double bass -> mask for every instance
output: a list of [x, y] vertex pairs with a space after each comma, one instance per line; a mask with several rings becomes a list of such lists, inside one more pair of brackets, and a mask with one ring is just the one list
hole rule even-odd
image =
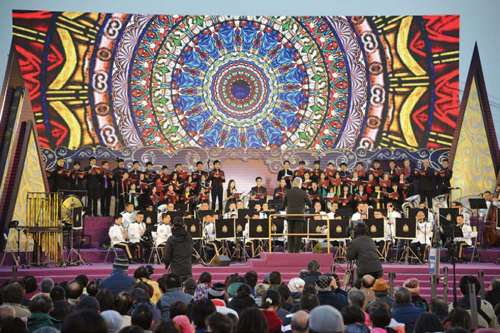
[[[483, 242], [483, 246], [495, 246], [495, 244], [499, 238], [497, 234], [498, 216], [498, 209], [495, 205], [491, 204], [484, 221]], [[497, 185], [493, 198], [493, 200], [498, 200], [500, 195], [500, 186]]]

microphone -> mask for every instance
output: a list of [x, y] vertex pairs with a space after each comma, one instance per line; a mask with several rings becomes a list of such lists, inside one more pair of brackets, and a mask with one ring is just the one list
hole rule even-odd
[[449, 190], [460, 189], [462, 188], [460, 187], [448, 187]]

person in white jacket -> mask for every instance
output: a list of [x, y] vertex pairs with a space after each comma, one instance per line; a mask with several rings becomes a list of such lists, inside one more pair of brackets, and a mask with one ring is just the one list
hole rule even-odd
[[[422, 263], [425, 256], [425, 251], [426, 247], [431, 245], [432, 233], [432, 223], [427, 220], [425, 214], [423, 210], [419, 210], [416, 215], [417, 225], [416, 235], [416, 239], [411, 242], [410, 247], [414, 253], [418, 256], [419, 259]], [[418, 253], [418, 249], [420, 249], [420, 254]]]
[[[463, 252], [463, 248], [467, 246], [472, 246], [472, 230], [471, 226], [465, 223], [465, 219], [463, 215], [459, 214], [456, 218], [457, 225], [462, 229], [463, 237], [455, 237], [454, 239], [456, 254], [458, 261], [462, 261]], [[453, 249], [452, 246], [453, 242], [451, 241], [447, 245], [448, 251], [448, 255], [451, 259]]]
[[133, 257], [131, 249], [132, 245], [125, 240], [128, 238], [128, 232], [122, 224], [122, 215], [114, 215], [114, 224], [110, 228], [108, 234], [110, 238], [110, 243], [112, 247], [124, 249], [126, 253], [128, 261], [133, 262]]
[[166, 243], [168, 239], [172, 234], [171, 217], [168, 213], [162, 213], [161, 217], [161, 221], [157, 228], [156, 238], [155, 242], [157, 247], [164, 249], [163, 248]]
[[142, 252], [141, 238], [144, 234], [146, 229], [145, 223], [143, 222], [144, 218], [144, 214], [141, 212], [136, 213], [136, 220], [129, 225], [128, 230], [129, 242], [137, 247], [137, 255], [136, 260], [140, 262], [143, 261]]

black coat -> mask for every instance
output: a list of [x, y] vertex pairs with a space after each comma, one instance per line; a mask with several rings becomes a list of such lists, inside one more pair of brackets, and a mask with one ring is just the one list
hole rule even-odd
[[165, 246], [165, 265], [167, 269], [170, 264], [172, 273], [176, 274], [182, 277], [192, 277], [192, 265], [191, 261], [193, 250], [193, 241], [191, 235], [183, 227], [174, 229]]
[[355, 260], [356, 262], [359, 277], [367, 273], [382, 271], [382, 266], [380, 262], [379, 256], [373, 239], [366, 235], [358, 236], [349, 244], [346, 255], [346, 260]]
[[[283, 207], [286, 208], [286, 214], [305, 214], [305, 207], [306, 203], [311, 209], [312, 205], [312, 201], [306, 191], [304, 191], [298, 187], [294, 187], [286, 192], [283, 204]], [[301, 220], [305, 221], [305, 217], [294, 217], [289, 220]]]
[[240, 315], [243, 310], [250, 307], [256, 307], [255, 301], [252, 297], [248, 296], [249, 297], [235, 297], [228, 303], [227, 307], [234, 310]]
[[[87, 182], [86, 185], [86, 189], [89, 190], [93, 188], [98, 188], [100, 185], [100, 177], [98, 174], [94, 174], [88, 173], [85, 178], [86, 178]], [[91, 166], [87, 166], [84, 170], [86, 171], [90, 171], [92, 168]]]
[[434, 169], [430, 167], [428, 167], [425, 172], [425, 175], [420, 175], [422, 174], [418, 173], [417, 178], [420, 179], [419, 188], [420, 190], [431, 191], [435, 189], [433, 181], [434, 177]]

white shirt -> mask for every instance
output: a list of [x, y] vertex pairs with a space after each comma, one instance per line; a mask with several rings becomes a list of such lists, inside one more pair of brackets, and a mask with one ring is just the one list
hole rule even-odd
[[363, 213], [357, 212], [353, 214], [351, 219], [353, 220], [351, 221], [357, 221], [361, 220], [361, 214]]
[[456, 243], [457, 242], [463, 242], [467, 243], [468, 247], [472, 245], [472, 239], [471, 241], [472, 233], [472, 229], [470, 225], [465, 224], [465, 221], [461, 228], [464, 237], [457, 237], [454, 239]]
[[122, 219], [123, 225], [127, 227], [132, 223], [136, 221], [136, 216], [137, 212], [135, 211], [134, 211], [130, 213], [126, 211], [125, 211], [121, 213], [121, 214], [123, 218]]
[[129, 241], [132, 243], [139, 243], [141, 239], [142, 233], [145, 231], [145, 227], [144, 223], [140, 223], [134, 222], [129, 225], [128, 231], [129, 237]]
[[156, 246], [161, 245], [159, 244], [165, 243], [172, 234], [172, 229], [170, 224], [166, 224], [162, 223], [158, 226], [157, 231]]
[[204, 222], [203, 233], [203, 238], [206, 238], [208, 241], [213, 242], [215, 239], [215, 227], [213, 222], [207, 223]]
[[125, 242], [125, 237], [124, 239], [125, 232], [124, 227], [120, 225], [114, 224], [114, 225], [110, 227], [108, 234], [110, 238], [111, 244], [113, 246], [116, 244], [120, 243]]
[[423, 221], [425, 222], [417, 222], [417, 226], [416, 239], [411, 242], [414, 243], [419, 242], [422, 244], [431, 245], [432, 231], [432, 226], [431, 222], [427, 221]]

